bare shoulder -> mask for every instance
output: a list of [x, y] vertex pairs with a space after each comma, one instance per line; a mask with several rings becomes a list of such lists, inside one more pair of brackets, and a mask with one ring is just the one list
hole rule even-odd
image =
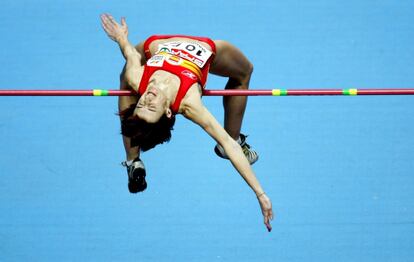
[[143, 41], [139, 43], [135, 46], [135, 48], [139, 53], [141, 56], [141, 64], [145, 64], [146, 63], [146, 59], [144, 47], [144, 42], [146, 41]]
[[189, 119], [194, 118], [195, 115], [200, 114], [201, 110], [205, 109], [201, 99], [201, 97], [202, 93], [200, 85], [196, 82], [188, 91], [184, 98], [183, 99], [180, 106], [179, 113]]
[[218, 135], [222, 134], [221, 131], [227, 134], [214, 117], [204, 105], [201, 99], [201, 91], [197, 91], [196, 88], [191, 95], [187, 97], [187, 98], [180, 108], [183, 108], [181, 113], [185, 117], [201, 127], [215, 139], [217, 140]]
[[185, 103], [184, 102], [182, 106], [182, 110], [181, 114], [188, 119], [202, 128], [207, 132], [214, 137], [217, 136], [215, 132], [222, 128], [214, 117], [204, 105], [201, 99], [201, 95], [199, 93], [198, 95], [194, 94], [194, 95], [189, 96]]
[[122, 89], [130, 89], [136, 91], [134, 92], [138, 92], [139, 87], [144, 70], [144, 66], [137, 66], [135, 67], [125, 67], [123, 72], [121, 76], [121, 82], [125, 82], [124, 88]]

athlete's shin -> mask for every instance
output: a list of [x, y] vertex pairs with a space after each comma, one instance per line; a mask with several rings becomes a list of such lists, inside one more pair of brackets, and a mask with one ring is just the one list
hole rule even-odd
[[[247, 96], [223, 96], [224, 116], [224, 127], [225, 129], [233, 139], [237, 140], [239, 137], [241, 129], [243, 118], [247, 103]], [[240, 83], [240, 81], [230, 78], [226, 86], [226, 89], [248, 89], [248, 85]]]
[[139, 147], [132, 147], [131, 144], [131, 138], [124, 136], [123, 137], [123, 141], [126, 154], [126, 160], [128, 161], [136, 159], [138, 156], [139, 158], [140, 152]]

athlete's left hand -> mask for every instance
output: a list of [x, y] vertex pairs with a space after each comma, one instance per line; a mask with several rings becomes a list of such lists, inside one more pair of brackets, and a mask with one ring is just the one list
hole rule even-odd
[[271, 227], [270, 221], [273, 220], [273, 215], [272, 204], [270, 198], [264, 193], [258, 197], [259, 202], [262, 212], [264, 220], [264, 223], [266, 227], [269, 232], [272, 230], [272, 225]]
[[101, 17], [101, 23], [104, 30], [107, 33], [108, 37], [117, 42], [118, 42], [128, 37], [128, 28], [124, 17], [121, 18], [121, 24], [118, 24], [114, 18], [109, 14], [102, 14]]

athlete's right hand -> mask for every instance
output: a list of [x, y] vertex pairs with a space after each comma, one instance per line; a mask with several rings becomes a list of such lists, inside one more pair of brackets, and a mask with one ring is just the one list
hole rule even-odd
[[101, 23], [104, 30], [107, 33], [108, 37], [117, 42], [121, 41], [122, 39], [126, 39], [128, 35], [128, 28], [124, 17], [121, 18], [121, 24], [118, 24], [114, 18], [109, 14], [103, 14], [99, 17], [101, 17]]

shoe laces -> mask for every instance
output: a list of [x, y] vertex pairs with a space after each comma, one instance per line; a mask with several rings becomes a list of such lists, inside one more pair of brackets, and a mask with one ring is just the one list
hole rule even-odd
[[249, 162], [255, 161], [257, 157], [257, 152], [253, 150], [251, 150], [249, 145], [248, 144], [244, 144], [242, 148], [244, 155], [248, 158]]
[[130, 161], [125, 161], [121, 162], [121, 165], [128, 168], [132, 167], [137, 162], [141, 162], [140, 158], [139, 157], [135, 158], [129, 165], [128, 162]]

